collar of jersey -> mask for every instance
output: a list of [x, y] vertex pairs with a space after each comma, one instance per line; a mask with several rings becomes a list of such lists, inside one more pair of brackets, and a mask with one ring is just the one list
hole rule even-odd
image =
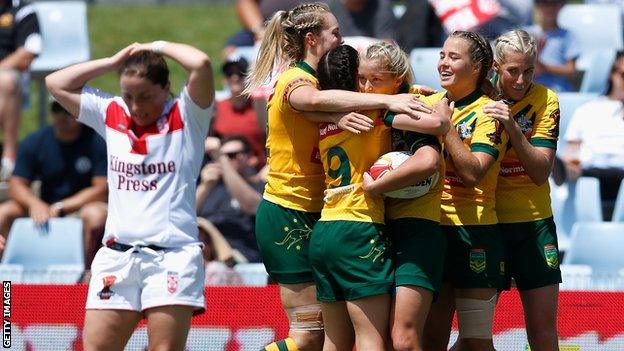
[[455, 108], [456, 108], [461, 111], [461, 110], [475, 101], [483, 95], [482, 89], [478, 88], [477, 89], [468, 95], [461, 99], [455, 102]]
[[297, 61], [295, 65], [299, 68], [312, 75], [316, 78], [317, 74], [315, 70], [306, 62], [302, 60], [303, 61]]

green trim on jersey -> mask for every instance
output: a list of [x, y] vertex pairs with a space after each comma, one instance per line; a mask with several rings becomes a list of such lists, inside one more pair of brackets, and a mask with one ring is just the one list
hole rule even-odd
[[455, 102], [455, 108], [456, 108], [460, 111], [477, 100], [482, 96], [484, 95], [484, 94], [480, 88], [477, 88], [477, 89], [468, 95], [463, 98], [456, 101]]
[[392, 111], [387, 111], [383, 118], [384, 124], [389, 127], [392, 127], [392, 124], [394, 119], [396, 115], [396, 113]]
[[406, 143], [409, 147], [409, 150], [412, 154], [421, 147], [429, 145], [429, 146], [436, 147], [438, 152], [441, 150], [441, 145], [439, 139], [436, 137], [431, 135], [415, 132], [404, 133], [404, 138]]
[[315, 77], [317, 77], [317, 73], [307, 62], [303, 61], [299, 61], [295, 63], [295, 66], [314, 76]]
[[471, 145], [471, 151], [474, 152], [483, 152], [489, 154], [495, 158], [496, 159], [498, 159], [499, 153], [497, 149], [490, 145], [483, 143], [474, 143], [472, 144]]
[[537, 137], [531, 138], [530, 143], [530, 144], [536, 147], [543, 147], [552, 149], [556, 150], [557, 148], [557, 141], [553, 139], [549, 139]]

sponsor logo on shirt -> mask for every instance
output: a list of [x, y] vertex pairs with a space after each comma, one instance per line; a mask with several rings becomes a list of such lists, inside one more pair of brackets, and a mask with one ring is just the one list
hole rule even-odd
[[129, 191], [152, 191], [158, 189], [158, 179], [133, 179], [137, 176], [153, 176], [160, 177], [165, 174], [170, 173], [175, 173], [177, 168], [174, 161], [150, 163], [133, 163], [120, 160], [118, 156], [111, 155], [109, 161], [109, 170], [117, 174], [117, 189]]

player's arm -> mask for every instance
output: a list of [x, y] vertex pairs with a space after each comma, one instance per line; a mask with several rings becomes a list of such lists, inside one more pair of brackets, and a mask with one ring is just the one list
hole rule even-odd
[[[92, 176], [91, 186], [87, 187], [64, 199], [59, 201], [62, 205], [63, 212], [70, 213], [77, 211], [85, 205], [91, 202], [98, 201], [105, 202], [107, 198], [108, 188], [107, 180], [106, 176]], [[52, 206], [51, 212], [51, 216], [55, 217], [59, 215], [59, 211], [61, 207]]]
[[213, 189], [216, 184], [222, 179], [222, 174], [223, 174], [221, 166], [218, 162], [212, 162], [205, 165], [202, 169], [200, 173], [200, 181], [197, 187], [196, 192], [196, 210], [199, 212], [202, 208], [204, 203]]
[[364, 175], [363, 189], [371, 195], [376, 196], [391, 191], [403, 188], [417, 183], [429, 177], [439, 170], [441, 160], [439, 148], [430, 144], [419, 148], [403, 163], [398, 168], [391, 171], [374, 181], [367, 171]]
[[52, 73], [45, 78], [46, 85], [51, 95], [68, 111], [74, 116], [78, 116], [80, 112], [80, 106], [81, 92], [87, 82], [96, 77], [116, 70], [129, 56], [134, 47], [139, 44], [134, 43], [121, 50], [111, 57], [103, 58], [76, 64]]
[[292, 90], [288, 96], [288, 101], [295, 110], [304, 111], [345, 112], [360, 110], [366, 110], [385, 109], [400, 113], [405, 113], [416, 116], [422, 113], [431, 113], [432, 108], [421, 102], [415, 94], [404, 94], [390, 95], [380, 94], [360, 93], [342, 90], [318, 90], [312, 83], [301, 85]]
[[307, 119], [316, 123], [322, 123], [324, 122], [336, 124], [339, 128], [352, 133], [357, 134], [371, 130], [374, 126], [373, 121], [365, 115], [355, 112], [320, 112], [306, 111], [301, 114]]
[[247, 182], [234, 168], [226, 155], [220, 155], [218, 161], [222, 168], [223, 172], [223, 180], [231, 196], [239, 202], [241, 210], [245, 213], [251, 215], [255, 215], [258, 206], [263, 196]]
[[525, 170], [533, 182], [537, 185], [542, 185], [548, 180], [553, 164], [556, 150], [554, 148], [538, 147], [532, 145], [522, 132], [519, 125], [513, 117], [509, 106], [500, 101], [490, 103], [483, 108], [484, 113], [496, 119], [502, 123], [509, 136], [509, 140]]
[[564, 64], [560, 65], [547, 64], [539, 61], [539, 68], [544, 72], [556, 75], [564, 76], [572, 78], [576, 73], [576, 59], [569, 59]]
[[488, 153], [478, 151], [474, 152], [465, 147], [455, 128], [450, 128], [444, 139], [445, 143], [445, 150], [450, 156], [455, 166], [455, 171], [461, 179], [463, 184], [468, 187], [473, 187], [479, 184], [485, 175], [487, 171], [496, 161], [495, 157]]
[[152, 50], [172, 59], [181, 65], [189, 74], [187, 85], [188, 92], [193, 102], [203, 109], [207, 108], [212, 104], [215, 95], [214, 88], [214, 82], [211, 61], [208, 55], [202, 51], [190, 45], [179, 43], [161, 41], [157, 41], [152, 43], [140, 44], [133, 48], [130, 55], [143, 50]]
[[431, 114], [422, 114], [418, 117], [414, 117], [406, 114], [395, 114], [389, 111], [384, 118], [386, 123], [396, 129], [411, 131], [416, 132], [433, 135], [442, 135], [446, 134], [451, 124], [450, 120], [452, 116], [454, 107], [454, 102], [448, 103], [448, 99], [444, 98], [436, 103]]

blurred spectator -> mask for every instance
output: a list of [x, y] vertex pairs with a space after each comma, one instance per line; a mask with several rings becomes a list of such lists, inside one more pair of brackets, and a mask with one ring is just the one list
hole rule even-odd
[[22, 90], [29, 88], [23, 82], [28, 80], [24, 75], [28, 70], [33, 60], [42, 51], [42, 43], [37, 16], [33, 5], [16, 0], [0, 0], [0, 123], [3, 129], [3, 145], [0, 172], [0, 181], [8, 180], [15, 166], [18, 134], [21, 110]]
[[289, 10], [302, 3], [309, 2], [304, 0], [236, 0], [236, 12], [244, 28], [227, 39], [226, 46], [223, 52], [223, 57], [227, 57], [236, 47], [243, 46], [254, 46], [256, 42], [260, 42], [264, 35], [265, 27], [265, 23], [276, 11], [283, 10]]
[[211, 222], [204, 218], [198, 217], [199, 240], [203, 243], [202, 252], [205, 264], [206, 274], [205, 285], [243, 285], [243, 281], [239, 274], [231, 268], [234, 263], [233, 252], [231, 247], [221, 233]]
[[328, 4], [332, 12], [337, 19], [340, 27], [340, 32], [343, 37], [355, 36], [359, 36], [393, 40], [397, 40], [397, 20], [394, 14], [391, 0], [327, 0], [323, 2]]
[[621, 182], [624, 176], [624, 52], [619, 52], [613, 65], [608, 88], [607, 95], [588, 102], [577, 109], [569, 123], [565, 137], [567, 143], [562, 157], [565, 164], [568, 179], [573, 180], [580, 176], [586, 176], [597, 177], [600, 181], [601, 193], [605, 218], [610, 219], [614, 204]]
[[221, 138], [236, 135], [242, 135], [250, 142], [254, 154], [258, 160], [258, 167], [262, 167], [265, 163], [265, 130], [260, 128], [251, 97], [241, 95], [244, 88], [244, 81], [248, 68], [248, 63], [244, 58], [230, 56], [222, 66], [222, 72], [225, 79], [225, 83], [232, 95], [227, 99], [216, 101], [216, 111], [210, 128], [209, 135]]
[[397, 41], [404, 51], [408, 53], [413, 49], [419, 47], [441, 47], [445, 38], [446, 34], [442, 27], [441, 23], [428, 0], [404, 0], [406, 9], [405, 12], [398, 22], [397, 37]]
[[[104, 227], [107, 211], [106, 201], [107, 193], [107, 168], [106, 147], [102, 138], [91, 129], [78, 123], [74, 117], [56, 101], [51, 104], [52, 125], [44, 127], [27, 136], [19, 145], [15, 170], [9, 181], [11, 199], [0, 205], [0, 248], [4, 249], [4, 241], [8, 234], [11, 223], [16, 218], [29, 215], [35, 223], [43, 225], [51, 218], [68, 215], [80, 217], [83, 221], [85, 252], [85, 264], [88, 269], [100, 242]], [[39, 198], [31, 189], [31, 185], [34, 180], [41, 180], [41, 193]]]
[[535, 81], [552, 89], [559, 92], [572, 90], [572, 85], [570, 81], [576, 74], [576, 61], [580, 54], [580, 45], [572, 33], [564, 29], [558, 27], [557, 21], [557, 17], [561, 9], [565, 4], [566, 0], [536, 0], [536, 10], [537, 24], [530, 27], [527, 30], [536, 40], [539, 55], [535, 68]]
[[224, 138], [217, 152], [212, 152], [212, 162], [205, 165], [200, 174], [200, 182], [197, 188], [196, 196], [198, 215], [209, 220], [215, 225], [228, 241], [232, 248], [239, 251], [249, 262], [260, 262], [259, 253], [255, 236], [255, 213], [262, 196], [264, 184], [259, 178], [256, 170], [257, 158], [252, 154], [249, 142], [242, 136], [233, 136]]
[[478, 29], [487, 39], [492, 40], [504, 33], [515, 28], [524, 27], [528, 26], [532, 24], [534, 0], [498, 0], [501, 8], [499, 15], [487, 22]]

